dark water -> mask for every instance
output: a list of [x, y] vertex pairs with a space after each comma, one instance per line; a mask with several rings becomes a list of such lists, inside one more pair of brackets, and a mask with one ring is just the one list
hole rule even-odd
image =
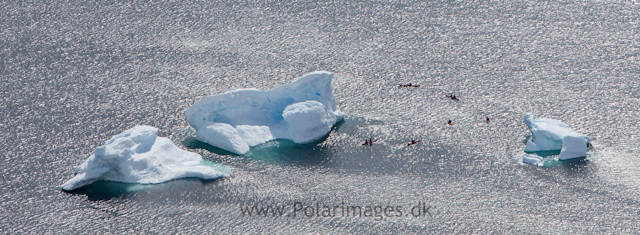
[[[640, 105], [640, 6], [634, 1], [295, 1], [1, 1], [0, 10], [0, 234], [77, 233], [415, 233], [637, 233], [640, 229], [639, 109]], [[338, 106], [348, 117], [323, 140], [304, 146], [281, 140], [256, 147], [247, 156], [237, 156], [195, 141], [183, 112], [199, 99], [235, 88], [272, 89], [316, 69], [337, 72], [333, 86]], [[109, 138], [140, 123], [160, 128], [159, 135], [171, 138], [179, 147], [201, 154], [207, 161], [232, 167], [232, 177], [211, 181], [184, 179], [156, 185], [137, 185], [102, 181], [70, 193], [61, 191], [59, 185], [73, 176], [76, 167]], [[538, 117], [556, 118], [594, 139], [586, 159], [559, 162], [553, 153], [546, 157], [544, 168], [519, 163], [528, 133], [522, 117], [529, 112]], [[243, 216], [241, 209], [250, 206], [285, 206], [284, 216]], [[341, 209], [353, 206], [370, 207], [369, 216], [343, 216]], [[304, 213], [324, 206], [335, 208], [330, 214]], [[443, 97], [452, 91], [461, 99], [457, 103]], [[372, 146], [361, 146], [364, 139], [381, 138]], [[411, 82], [422, 87], [401, 89], [396, 85]], [[428, 206], [428, 213], [410, 214], [414, 207], [421, 211]], [[411, 139], [422, 139], [421, 144], [405, 146]], [[488, 115], [492, 123], [483, 123]]]

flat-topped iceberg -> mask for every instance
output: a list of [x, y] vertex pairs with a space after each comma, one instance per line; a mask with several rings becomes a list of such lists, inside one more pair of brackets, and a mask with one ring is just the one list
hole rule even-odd
[[307, 143], [321, 138], [329, 133], [333, 125], [342, 120], [344, 114], [337, 108], [331, 85], [334, 74], [329, 72], [313, 72], [302, 77], [291, 83], [276, 88], [270, 91], [262, 91], [255, 89], [239, 89], [202, 99], [189, 108], [185, 113], [189, 124], [196, 129], [196, 138], [213, 146], [238, 154], [246, 154], [251, 147], [276, 139], [289, 139], [296, 143]]
[[191, 177], [201, 178], [206, 180], [219, 178], [227, 175], [202, 164], [202, 157], [198, 154], [185, 151], [180, 149], [169, 138], [157, 137], [157, 128], [149, 126], [137, 126], [113, 137], [100, 147], [84, 162], [77, 168], [76, 175], [61, 186], [63, 190], [70, 191], [92, 183], [98, 180], [114, 181], [128, 183], [139, 183], [143, 184], [160, 183], [176, 179]]
[[585, 157], [587, 150], [587, 143], [591, 141], [591, 139], [585, 135], [578, 133], [570, 128], [564, 123], [558, 120], [543, 118], [534, 119], [533, 114], [526, 114], [524, 120], [525, 124], [528, 126], [532, 133], [531, 137], [528, 141], [525, 148], [525, 152], [532, 152], [554, 150], [561, 150], [559, 158], [560, 160], [564, 160], [574, 158]]

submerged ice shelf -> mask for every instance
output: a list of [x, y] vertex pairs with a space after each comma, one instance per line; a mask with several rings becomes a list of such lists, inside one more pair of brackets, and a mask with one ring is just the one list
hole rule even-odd
[[533, 114], [526, 114], [524, 120], [525, 123], [529, 128], [532, 134], [525, 147], [525, 152], [533, 152], [555, 150], [560, 150], [559, 160], [564, 160], [586, 156], [587, 148], [587, 144], [592, 140], [587, 136], [579, 133], [570, 128], [564, 123], [558, 120], [543, 118], [534, 119]]
[[84, 162], [77, 168], [76, 175], [61, 186], [63, 190], [70, 191], [92, 183], [98, 180], [114, 181], [128, 183], [139, 183], [143, 184], [160, 183], [176, 179], [190, 177], [201, 178], [206, 180], [220, 178], [227, 174], [215, 170], [211, 167], [202, 164], [202, 156], [179, 149], [170, 139], [156, 136], [158, 129], [150, 126], [137, 126], [113, 137], [100, 147]]
[[189, 124], [196, 129], [196, 138], [213, 146], [238, 154], [246, 154], [251, 147], [276, 139], [289, 139], [296, 143], [307, 143], [319, 139], [328, 134], [336, 123], [342, 120], [344, 114], [337, 108], [331, 85], [334, 74], [329, 72], [313, 72], [302, 77], [291, 83], [276, 88], [270, 91], [262, 91], [255, 89], [239, 89], [202, 99], [189, 108], [185, 113]]

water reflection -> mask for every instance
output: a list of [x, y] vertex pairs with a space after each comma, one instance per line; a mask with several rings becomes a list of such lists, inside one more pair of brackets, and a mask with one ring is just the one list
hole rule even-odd
[[297, 144], [289, 140], [277, 140], [255, 147], [247, 154], [245, 156], [254, 160], [258, 160], [272, 164], [301, 166], [305, 167], [326, 165], [330, 162], [333, 155], [333, 151], [331, 151], [331, 147], [326, 145], [318, 145], [325, 141], [328, 136], [327, 136], [322, 139], [306, 144]]
[[89, 201], [104, 201], [119, 198], [121, 199], [134, 197], [136, 195], [141, 192], [157, 191], [158, 192], [167, 191], [178, 188], [184, 188], [193, 187], [193, 185], [201, 185], [214, 184], [222, 180], [222, 178], [211, 180], [205, 180], [198, 178], [185, 178], [157, 184], [142, 184], [126, 183], [100, 180], [80, 188], [70, 191], [64, 191], [73, 194], [85, 195]]
[[595, 172], [595, 167], [597, 166], [593, 164], [589, 161], [587, 157], [582, 157], [580, 158], [576, 158], [565, 160], [560, 161], [560, 164], [567, 174], [575, 176], [584, 176], [591, 173], [591, 172]]

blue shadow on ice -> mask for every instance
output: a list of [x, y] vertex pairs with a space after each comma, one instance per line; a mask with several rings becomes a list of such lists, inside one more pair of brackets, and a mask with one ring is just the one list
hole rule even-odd
[[[344, 119], [334, 125], [329, 133], [323, 137], [310, 143], [302, 144], [298, 144], [292, 141], [283, 139], [275, 140], [256, 146], [251, 148], [249, 152], [243, 156], [253, 160], [258, 160], [272, 164], [287, 165], [310, 166], [324, 165], [330, 161], [332, 153], [329, 146], [325, 146], [319, 145], [323, 142], [333, 133], [337, 132], [345, 121]], [[226, 155], [241, 156], [234, 153], [221, 149], [200, 141], [193, 137], [188, 137], [181, 142], [185, 147], [193, 149], [204, 149], [218, 155]]]
[[238, 154], [221, 149], [213, 146], [204, 142], [202, 142], [198, 140], [194, 137], [188, 137], [182, 141], [181, 142], [182, 145], [188, 148], [193, 149], [203, 149], [216, 154], [219, 155], [229, 155], [240, 156]]

